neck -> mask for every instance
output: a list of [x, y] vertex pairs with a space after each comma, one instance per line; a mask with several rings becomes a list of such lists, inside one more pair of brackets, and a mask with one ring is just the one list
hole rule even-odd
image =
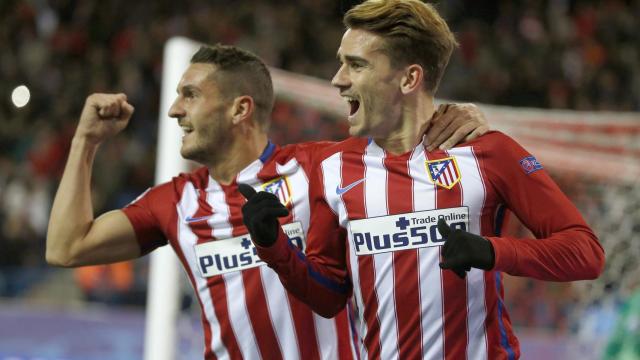
[[218, 163], [208, 165], [209, 173], [212, 178], [222, 185], [230, 185], [234, 180], [239, 172], [258, 159], [264, 150], [268, 142], [267, 137], [265, 133], [259, 132], [260, 133], [246, 134], [235, 137], [238, 141], [234, 141], [230, 148], [219, 150], [224, 151], [227, 155], [222, 157]]
[[403, 154], [412, 149], [421, 141], [423, 136], [429, 125], [434, 112], [434, 106], [433, 97], [423, 95], [411, 100], [409, 104], [404, 104], [400, 116], [400, 120], [395, 128], [390, 131], [388, 135], [378, 138], [374, 137], [375, 142], [386, 151], [393, 155]]

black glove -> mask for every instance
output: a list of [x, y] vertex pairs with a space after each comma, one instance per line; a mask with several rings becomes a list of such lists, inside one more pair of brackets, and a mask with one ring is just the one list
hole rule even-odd
[[444, 219], [440, 219], [437, 224], [440, 234], [444, 236], [445, 242], [442, 251], [442, 255], [443, 261], [439, 264], [441, 269], [450, 269], [456, 273], [460, 278], [464, 278], [467, 272], [471, 267], [485, 270], [489, 270], [493, 268], [495, 260], [495, 255], [493, 247], [490, 241], [480, 236], [459, 229], [453, 230], [449, 227]]
[[277, 238], [279, 223], [277, 218], [287, 216], [289, 213], [288, 209], [284, 206], [274, 194], [268, 192], [262, 191], [258, 193], [249, 185], [240, 183], [238, 186], [239, 191], [248, 201], [242, 206], [243, 221], [249, 232], [254, 243], [262, 247], [268, 247], [274, 244]]

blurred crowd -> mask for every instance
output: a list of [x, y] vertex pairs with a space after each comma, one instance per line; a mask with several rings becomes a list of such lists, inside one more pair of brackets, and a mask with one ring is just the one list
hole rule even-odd
[[[45, 235], [52, 197], [62, 171], [75, 125], [86, 96], [94, 92], [124, 92], [137, 110], [128, 129], [101, 147], [93, 170], [95, 213], [124, 206], [153, 183], [163, 44], [171, 36], [183, 36], [203, 42], [234, 44], [254, 51], [272, 66], [329, 80], [337, 68], [335, 54], [343, 29], [341, 15], [357, 1], [313, 0], [288, 1], [282, 0], [153, 1], [5, 0], [0, 2], [0, 232], [0, 296], [15, 296], [25, 292], [43, 276]], [[640, 109], [640, 0], [572, 1], [568, 0], [482, 1], [446, 0], [437, 5], [456, 34], [461, 47], [453, 56], [438, 96], [454, 100], [549, 108], [632, 111]], [[283, 143], [322, 138], [340, 139], [346, 135], [344, 125], [318, 111], [279, 101], [273, 115], [272, 140]], [[80, 287], [105, 281], [117, 292], [144, 285], [144, 278], [119, 277], [113, 280], [101, 273], [77, 276]], [[23, 83], [31, 90], [31, 100], [23, 109], [13, 106], [10, 95], [14, 88]], [[95, 299], [102, 292], [88, 287], [86, 297]], [[536, 284], [520, 293], [540, 291]], [[567, 295], [563, 287], [556, 292], [559, 298]], [[523, 318], [534, 313], [523, 311]]]

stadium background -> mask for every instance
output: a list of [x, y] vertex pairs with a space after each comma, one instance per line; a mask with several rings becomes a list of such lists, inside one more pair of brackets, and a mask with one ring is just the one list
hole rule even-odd
[[[342, 33], [341, 14], [357, 1], [306, 0], [293, 2], [281, 0], [193, 1], [145, 1], [1, 0], [0, 13], [0, 359], [134, 359], [141, 358], [147, 259], [116, 266], [74, 270], [48, 268], [44, 261], [45, 233], [52, 197], [59, 180], [75, 125], [86, 96], [93, 92], [125, 92], [137, 110], [128, 129], [101, 147], [94, 167], [95, 213], [123, 206], [153, 183], [163, 44], [172, 36], [183, 36], [206, 43], [230, 43], [253, 50], [271, 66], [328, 80], [337, 68], [335, 53]], [[512, 106], [604, 112], [633, 112], [636, 126], [627, 127], [626, 138], [640, 140], [640, 0], [566, 1], [446, 1], [437, 4], [461, 43], [440, 86], [439, 98]], [[607, 267], [601, 280], [588, 283], [560, 284], [508, 278], [505, 287], [507, 307], [522, 339], [524, 358], [597, 358], [635, 355], [610, 340], [616, 332], [618, 313], [640, 288], [638, 234], [640, 230], [640, 187], [638, 180], [614, 183], [556, 170], [552, 174], [589, 219], [607, 249]], [[280, 98], [273, 113], [272, 140], [282, 143], [325, 138], [344, 139], [346, 127], [336, 115]], [[179, 323], [182, 359], [199, 358], [201, 353], [199, 311], [190, 298], [191, 290], [185, 287], [184, 316]], [[31, 91], [30, 103], [20, 109], [11, 102], [12, 89], [24, 83]], [[640, 161], [638, 141], [618, 150]], [[639, 334], [638, 320], [622, 332]], [[599, 167], [598, 163], [585, 163], [584, 167]], [[522, 232], [516, 223], [509, 231]]]

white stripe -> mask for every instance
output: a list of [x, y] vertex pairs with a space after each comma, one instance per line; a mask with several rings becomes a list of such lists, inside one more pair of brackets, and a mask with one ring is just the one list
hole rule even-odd
[[[467, 287], [468, 335], [467, 358], [482, 360], [487, 358], [485, 322], [486, 317], [484, 271], [477, 269], [472, 269], [467, 275]], [[481, 234], [481, 217], [486, 195], [481, 173], [471, 147], [454, 148], [449, 153], [456, 156], [461, 176], [461, 182], [463, 198], [463, 203], [469, 207], [469, 231], [475, 234]]]
[[[439, 247], [418, 249], [420, 305], [421, 311], [422, 349], [422, 356], [426, 359], [444, 359], [444, 347], [442, 303], [442, 289], [440, 272], [438, 267], [439, 259]], [[421, 145], [418, 151], [414, 152], [410, 161], [409, 169], [413, 183], [414, 211], [431, 210], [435, 208], [436, 186], [431, 182], [425, 166], [426, 156]]]
[[[275, 272], [266, 266], [261, 266], [260, 271], [261, 281], [265, 294], [267, 305], [267, 309], [271, 323], [283, 357], [287, 359], [299, 359], [300, 357], [297, 335], [295, 331], [295, 325], [287, 293]], [[237, 177], [237, 183], [245, 183], [259, 189], [260, 185], [264, 183], [258, 179], [258, 174], [262, 169], [264, 164], [258, 160], [240, 172]], [[289, 175], [296, 170], [291, 168], [298, 164], [293, 159], [294, 163], [290, 162], [283, 166], [276, 164], [277, 173], [281, 175]], [[298, 184], [291, 183], [292, 177], [289, 177], [290, 185], [294, 188], [292, 191], [295, 195]], [[304, 197], [306, 197], [306, 190], [309, 186], [305, 184], [304, 191]], [[294, 205], [301, 200], [293, 199]], [[296, 211], [293, 210], [294, 218], [296, 218]], [[267, 358], [270, 354], [261, 354]]]
[[310, 218], [310, 208], [308, 191], [309, 187], [309, 181], [303, 169], [299, 164], [296, 159], [292, 159], [283, 165], [276, 164], [276, 170], [278, 174], [287, 176], [290, 187], [292, 203], [292, 211], [293, 221], [299, 221], [302, 225], [305, 234], [307, 234]]
[[317, 340], [320, 358], [329, 360], [334, 359], [338, 359], [338, 351], [337, 332], [334, 319], [327, 319], [322, 317], [315, 313], [313, 314], [314, 323], [317, 335]]
[[[282, 285], [276, 273], [268, 267], [262, 267], [261, 271], [263, 286], [267, 295], [268, 306], [271, 319], [276, 322], [273, 325], [279, 342], [284, 359], [300, 359], [298, 339], [295, 330], [295, 324], [291, 310], [291, 305], [287, 296], [287, 291]], [[293, 222], [298, 221], [302, 223], [304, 234], [308, 231], [310, 211], [308, 193], [308, 179], [296, 159], [292, 159], [285, 164], [281, 165], [276, 163], [276, 172], [281, 176], [286, 176], [291, 188], [292, 214]]]
[[[282, 354], [285, 359], [299, 359], [300, 356], [294, 321], [286, 291], [282, 285], [276, 273], [271, 269], [263, 265], [260, 270], [262, 285], [265, 290], [269, 316], [271, 320], [280, 348]], [[264, 357], [269, 358], [268, 353]]]
[[242, 272], [238, 271], [224, 274], [223, 278], [225, 282], [227, 294], [227, 303], [231, 325], [241, 352], [244, 359], [259, 359], [260, 355], [258, 350], [258, 346], [248, 314], [246, 303], [245, 291], [242, 279]]
[[[283, 165], [277, 164], [276, 169], [279, 175], [287, 175], [289, 183], [291, 187], [293, 221], [298, 221], [302, 224], [305, 234], [307, 233], [310, 220], [310, 206], [308, 193], [309, 183], [308, 177], [295, 158]], [[316, 339], [321, 359], [334, 359], [338, 358], [338, 340], [335, 319], [327, 319], [312, 312], [314, 321], [314, 325], [317, 336]], [[279, 279], [275, 280], [280, 284]]]
[[[393, 256], [392, 252], [378, 254], [374, 255], [375, 278], [374, 285], [378, 302], [378, 317], [380, 321], [380, 341], [381, 351], [380, 355], [381, 359], [394, 359], [398, 357], [398, 333], [396, 313]], [[367, 147], [364, 160], [366, 168], [365, 195], [366, 217], [370, 218], [384, 215], [388, 215], [387, 200], [387, 172], [383, 165], [384, 151], [373, 142]]]
[[230, 215], [229, 207], [227, 205], [224, 192], [219, 184], [214, 180], [210, 178], [207, 194], [207, 203], [212, 207], [213, 213], [211, 217], [207, 221], [213, 230], [212, 233], [213, 237], [217, 239], [224, 239], [232, 237], [232, 229], [228, 220]]
[[337, 211], [338, 220], [341, 227], [347, 228], [348, 215], [341, 196], [337, 194], [336, 189], [341, 185], [342, 177], [341, 169], [342, 163], [341, 154], [341, 153], [336, 153], [323, 161], [321, 167], [322, 172], [325, 197], [330, 208], [335, 212]]
[[[336, 191], [336, 187], [341, 185], [342, 177], [341, 168], [342, 164], [341, 153], [336, 153], [322, 162], [321, 166], [325, 196], [328, 204], [338, 215], [339, 221], [342, 227], [346, 227], [348, 216], [346, 208], [341, 196], [337, 195]], [[356, 323], [360, 340], [364, 338], [367, 332], [363, 309], [363, 299], [360, 285], [358, 260], [353, 247], [353, 242], [349, 238], [349, 268], [352, 270], [350, 274], [353, 286], [353, 295], [356, 300]], [[366, 358], [367, 352], [361, 340], [360, 342], [360, 353], [362, 358]]]
[[444, 185], [449, 186], [451, 181], [449, 175], [448, 166], [445, 166], [442, 170], [440, 177], [441, 180]]
[[[244, 358], [259, 358], [258, 347], [256, 339], [248, 315], [246, 304], [244, 285], [241, 272], [226, 273], [222, 276], [225, 282], [227, 296], [226, 296], [229, 318], [237, 343]], [[213, 214], [208, 221], [213, 230], [212, 235], [217, 239], [224, 239], [232, 236], [232, 228], [229, 222], [230, 211], [226, 201], [224, 192], [218, 183], [210, 178], [209, 190], [207, 200], [213, 210]]]
[[197, 195], [192, 183], [187, 182], [184, 187], [180, 201], [177, 205], [178, 217], [178, 225], [177, 234], [178, 242], [188, 264], [188, 270], [191, 274], [195, 282], [196, 290], [202, 304], [203, 311], [210, 326], [211, 336], [211, 342], [209, 345], [212, 349], [216, 357], [220, 359], [225, 359], [229, 358], [229, 354], [221, 339], [221, 332], [220, 325], [215, 313], [212, 300], [206, 279], [202, 278], [199, 273], [194, 248], [197, 241], [197, 237], [192, 231], [187, 223], [183, 221], [184, 217], [194, 215], [198, 209]]
[[250, 185], [257, 183], [257, 175], [259, 171], [263, 168], [263, 164], [261, 160], [257, 159], [248, 166], [239, 172], [236, 178], [237, 183], [244, 183]]

